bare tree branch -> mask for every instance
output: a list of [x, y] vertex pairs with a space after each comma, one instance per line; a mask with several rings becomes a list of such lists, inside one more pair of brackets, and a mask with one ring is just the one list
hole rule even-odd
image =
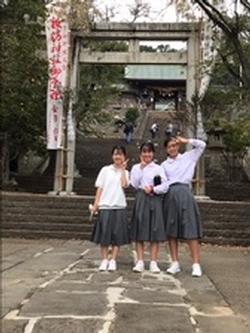
[[250, 10], [250, 2], [247, 0], [240, 0], [240, 2], [249, 12]]
[[238, 12], [238, 0], [235, 0], [234, 3], [234, 13], [236, 20], [236, 30], [239, 31], [240, 29], [240, 18]]
[[134, 23], [139, 17], [148, 17], [150, 12], [150, 8], [151, 8], [149, 4], [147, 3], [143, 3], [143, 1], [141, 0], [134, 0], [134, 4], [129, 6], [128, 5], [129, 11], [132, 17], [132, 22], [130, 23]]
[[218, 53], [221, 58], [227, 69], [230, 73], [231, 74], [235, 77], [239, 79], [238, 80], [242, 81], [242, 79], [240, 75], [235, 71], [229, 62], [227, 58], [227, 56], [226, 56], [219, 50], [218, 49]]
[[220, 13], [218, 9], [207, 0], [194, 0], [196, 4], [200, 6], [208, 16], [225, 34], [231, 41], [238, 57], [240, 63], [242, 67], [242, 76], [241, 80], [246, 87], [250, 87], [250, 62], [247, 55], [244, 51], [244, 49], [241, 38], [241, 33], [240, 22], [237, 30], [237, 24], [232, 22], [232, 23], [228, 22], [225, 15], [224, 17], [222, 13]]
[[194, 0], [204, 11], [210, 19], [216, 23], [220, 28], [228, 34], [230, 34], [232, 33], [232, 29], [230, 25], [225, 18], [219, 11], [216, 7], [209, 3], [209, 1], [205, 0]]

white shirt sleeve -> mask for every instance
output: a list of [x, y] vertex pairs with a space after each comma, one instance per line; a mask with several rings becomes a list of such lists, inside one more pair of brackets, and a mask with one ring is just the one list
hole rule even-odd
[[162, 166], [160, 166], [160, 170], [161, 184], [154, 187], [153, 189], [154, 193], [159, 194], [163, 194], [167, 192], [169, 188], [169, 186], [167, 178], [165, 174], [165, 172]]
[[139, 165], [138, 164], [133, 166], [130, 174], [130, 184], [136, 189], [138, 189], [142, 178], [142, 170], [141, 170]]
[[104, 187], [105, 175], [105, 167], [103, 167], [100, 171], [98, 175], [95, 183], [95, 187], [99, 188], [103, 188]]
[[197, 162], [204, 151], [206, 146], [206, 143], [204, 141], [197, 139], [189, 139], [189, 143], [194, 147], [192, 150], [186, 152], [185, 155], [187, 155], [195, 162]]

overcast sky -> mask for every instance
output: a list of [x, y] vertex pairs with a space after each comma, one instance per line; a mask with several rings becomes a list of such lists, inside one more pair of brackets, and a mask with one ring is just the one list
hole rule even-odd
[[[137, 22], [145, 21], [148, 22], [177, 22], [177, 17], [175, 7], [174, 5], [170, 6], [167, 6], [168, 0], [142, 0], [143, 3], [148, 3], [150, 6], [150, 14], [148, 18], [142, 17], [137, 20]], [[97, 7], [104, 11], [106, 7], [114, 7], [116, 15], [112, 19], [112, 21], [117, 22], [131, 22], [132, 18], [129, 12], [128, 6], [134, 5], [135, 0], [95, 0]], [[233, 6], [232, 8], [233, 0], [224, 0], [225, 2], [224, 8], [226, 9], [229, 15], [232, 14]], [[184, 47], [184, 43], [180, 42], [168, 42], [171, 46], [179, 49]], [[155, 43], [154, 42], [155, 46], [160, 43]]]
[[[143, 17], [137, 20], [137, 22], [143, 21], [154, 22], [176, 22], [176, 15], [174, 6], [168, 7], [166, 5], [167, 1], [163, 0], [150, 0], [146, 1], [150, 6], [150, 17], [148, 18]], [[135, 0], [96, 0], [95, 2], [100, 9], [104, 10], [106, 6], [110, 7], [114, 6], [116, 15], [111, 21], [122, 22], [128, 22], [132, 20], [130, 15], [128, 6], [133, 5]], [[185, 43], [181, 42], [165, 42], [167, 43], [162, 42], [142, 42], [139, 44], [145, 44], [153, 46], [157, 46], [159, 44], [170, 44], [172, 47], [180, 49], [185, 47]]]
[[[172, 22], [176, 21], [176, 14], [174, 5], [167, 7], [168, 0], [142, 0], [142, 3], [147, 3], [151, 6], [150, 14], [150, 18], [142, 18], [138, 20], [138, 22], [143, 21], [168, 22]], [[129, 15], [129, 11], [128, 6], [133, 4], [136, 2], [133, 0], [95, 0], [95, 2], [98, 6], [98, 7], [103, 9], [107, 6], [110, 7], [115, 6], [117, 14], [112, 21], [131, 21], [131, 16]], [[234, 0], [224, 0], [224, 7], [227, 11], [229, 15], [233, 13], [234, 4]], [[240, 2], [238, 5], [240, 9], [241, 7]]]
[[[174, 6], [166, 8], [167, 1], [163, 0], [147, 0], [149, 1], [142, 1], [149, 4], [151, 8], [150, 13], [150, 19], [141, 18], [141, 21], [153, 21], [160, 22], [158, 21], [172, 22], [176, 21], [176, 18]], [[105, 8], [105, 6], [115, 6], [117, 13], [113, 20], [114, 21], [130, 21], [132, 16], [129, 16], [129, 11], [128, 6], [134, 4], [134, 0], [97, 0], [95, 1], [99, 8]]]

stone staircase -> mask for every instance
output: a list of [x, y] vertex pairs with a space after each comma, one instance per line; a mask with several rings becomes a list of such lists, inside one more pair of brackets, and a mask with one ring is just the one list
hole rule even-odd
[[[166, 112], [148, 111], [147, 117], [144, 118], [145, 122], [142, 127], [143, 127], [144, 133], [138, 138], [134, 138], [131, 144], [127, 145], [124, 139], [108, 138], [86, 138], [78, 135], [76, 147], [76, 155], [75, 160], [77, 169], [82, 177], [75, 178], [74, 185], [74, 190], [77, 194], [84, 195], [93, 195], [95, 190], [94, 187], [94, 182], [99, 170], [103, 166], [111, 163], [111, 151], [114, 145], [124, 145], [127, 151], [127, 155], [129, 159], [129, 169], [136, 163], [139, 161], [139, 148], [141, 143], [150, 139], [150, 134], [149, 129], [154, 122], [160, 123], [160, 129], [156, 138], [154, 141], [156, 145], [156, 150], [155, 157], [159, 162], [165, 160], [165, 153], [163, 147], [163, 143], [165, 135], [164, 133], [169, 117]], [[19, 191], [36, 193], [46, 193], [53, 188], [53, 175], [30, 175], [28, 176], [17, 176], [18, 188]]]
[[[155, 158], [160, 162], [166, 158], [163, 146], [165, 135], [165, 131], [168, 121], [174, 116], [167, 112], [151, 111], [147, 111], [147, 117], [144, 118], [145, 122], [142, 127], [145, 133], [139, 138], [134, 138], [131, 144], [127, 145], [123, 139], [105, 138], [85, 138], [78, 134], [76, 149], [76, 166], [81, 176], [74, 179], [74, 192], [80, 195], [94, 195], [95, 191], [94, 184], [97, 175], [102, 166], [106, 165], [111, 163], [111, 151], [113, 146], [117, 144], [126, 146], [128, 158], [130, 159], [128, 167], [130, 168], [139, 161], [139, 147], [142, 142], [150, 139], [150, 134], [149, 130], [152, 124], [156, 122], [160, 125], [160, 129], [154, 141], [156, 148]], [[208, 182], [206, 185], [206, 192], [209, 197], [215, 200], [242, 201], [250, 201], [250, 183], [231, 184], [227, 184], [215, 182]], [[27, 176], [19, 176], [15, 177], [19, 186], [14, 188], [20, 192], [47, 193], [53, 189], [53, 175], [31, 175]], [[128, 195], [132, 195], [134, 191], [130, 188], [127, 192]]]
[[[80, 138], [78, 140], [76, 154], [76, 166], [82, 177], [76, 177], [74, 181], [74, 192], [80, 195], [94, 195], [95, 192], [94, 183], [98, 172], [102, 166], [111, 163], [111, 153], [112, 147], [116, 144], [120, 144], [124, 145], [124, 140], [120, 139], [108, 139]], [[214, 200], [225, 201], [250, 201], [250, 183], [235, 183], [229, 184], [214, 182], [208, 182], [206, 185], [206, 192], [208, 196]], [[41, 193], [46, 193], [53, 189], [53, 175], [30, 175], [28, 176], [17, 176], [18, 188], [14, 188], [20, 192]], [[129, 168], [131, 168], [133, 164], [138, 162], [139, 148], [141, 142], [147, 139], [147, 134], [145, 134], [143, 139], [134, 140], [132, 144], [126, 146], [129, 159]], [[155, 156], [158, 161], [164, 160], [165, 156], [164, 149], [160, 146], [163, 140], [159, 140], [160, 136], [154, 141], [158, 143]], [[152, 123], [152, 117], [149, 117], [147, 127], [150, 128], [150, 123]], [[131, 188], [127, 190], [127, 194], [132, 195], [133, 191]]]
[[[2, 218], [1, 233], [3, 237], [43, 238], [84, 239], [89, 239], [93, 228], [93, 222], [89, 222], [88, 204], [94, 201], [92, 196], [55, 197], [41, 194], [2, 192], [1, 198]], [[203, 242], [221, 245], [233, 245], [250, 246], [250, 203], [239, 202], [203, 201], [198, 203], [204, 225], [204, 235]], [[128, 198], [129, 218], [131, 214], [134, 198]]]
[[[62, 238], [69, 239], [73, 238], [80, 239], [89, 239], [94, 223], [89, 221], [89, 216], [88, 205], [93, 202], [93, 196], [83, 196], [65, 197], [51, 196], [40, 194], [3, 192], [1, 197], [2, 215], [2, 223], [1, 227], [2, 236], [7, 237], [42, 238]], [[129, 199], [128, 202], [130, 210], [132, 205], [133, 199]]]
[[[169, 122], [169, 121], [173, 121], [173, 114], [166, 111], [148, 111], [148, 116], [147, 123], [145, 127], [144, 135], [143, 136], [144, 140], [147, 140], [151, 138], [150, 129], [153, 124], [153, 123], [157, 123], [159, 126], [159, 130], [157, 133], [156, 137], [156, 141], [158, 141], [162, 144], [163, 144], [165, 136], [165, 131]], [[161, 148], [162, 150], [162, 146], [161, 144]]]

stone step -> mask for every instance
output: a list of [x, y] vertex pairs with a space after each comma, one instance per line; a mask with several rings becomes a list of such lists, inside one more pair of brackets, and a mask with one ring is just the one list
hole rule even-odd
[[[52, 203], [62, 202], [66, 204], [71, 203], [73, 204], [77, 202], [82, 202], [86, 200], [93, 199], [93, 195], [88, 195], [82, 196], [78, 195], [72, 196], [49, 196], [45, 194], [38, 194], [34, 195], [33, 193], [9, 192], [2, 192], [2, 201], [3, 203], [19, 201], [27, 201], [46, 202], [54, 202]], [[207, 211], [211, 213], [219, 209], [221, 214], [225, 212], [237, 212], [237, 213], [242, 211], [242, 214], [249, 214], [250, 210], [250, 202], [234, 202], [222, 201], [216, 201], [210, 200], [212, 201], [197, 201], [201, 209], [207, 212]], [[133, 193], [132, 199], [134, 196], [134, 191]], [[130, 200], [130, 197], [127, 198]]]
[[3, 222], [2, 224], [2, 228], [6, 230], [10, 229], [23, 230], [23, 229], [28, 230], [31, 232], [34, 230], [43, 232], [44, 231], [70, 231], [74, 233], [77, 232], [92, 232], [93, 228], [93, 223], [83, 223], [85, 222], [79, 223], [45, 223], [39, 222], [41, 223], [23, 222], [12, 222], [8, 221], [10, 222]]
[[[43, 195], [36, 195], [28, 193], [10, 193], [2, 192], [2, 209], [3, 235], [15, 235], [15, 237], [26, 237], [33, 238], [44, 237], [73, 238], [89, 237], [94, 223], [89, 221], [88, 204], [93, 202], [94, 196], [82, 196], [62, 197]], [[230, 202], [199, 201], [199, 205], [204, 226], [205, 241], [209, 241], [220, 244], [250, 245], [250, 203], [240, 202]], [[134, 198], [128, 198], [128, 205], [129, 219], [131, 218], [132, 208], [134, 202]]]
[[[63, 231], [82, 232], [92, 232], [94, 222], [91, 222], [83, 220], [82, 219], [81, 223], [74, 223], [70, 221], [64, 223], [56, 222], [58, 223], [44, 222], [41, 221], [36, 223], [32, 222], [22, 221], [23, 222], [4, 221], [2, 224], [2, 228], [7, 230], [8, 229], [14, 229], [21, 230], [25, 229], [31, 231], [36, 230], [40, 230], [41, 232], [51, 230], [57, 231], [59, 230]], [[205, 227], [204, 232], [205, 237], [209, 237], [228, 238], [226, 239], [235, 238], [239, 238], [238, 236], [243, 239], [250, 238], [250, 229], [238, 231], [239, 230], [228, 230], [230, 229], [224, 230], [212, 229]]]
[[[8, 199], [7, 201], [6, 199], [2, 200], [2, 205], [3, 203], [4, 208], [8, 209], [8, 208], [12, 209], [13, 208], [23, 208], [25, 209], [31, 207], [35, 209], [37, 208], [58, 209], [64, 208], [71, 209], [84, 209], [88, 208], [89, 203], [93, 203], [94, 199], [93, 195], [88, 197], [83, 197], [82, 199], [70, 200], [71, 199], [66, 200], [62, 199], [63, 200], [56, 200], [50, 199], [50, 197], [49, 196], [47, 200], [30, 200], [30, 198], [26, 198], [22, 200]], [[128, 198], [127, 201], [128, 206], [130, 207], [133, 205], [134, 199], [132, 198]]]
[[[84, 205], [86, 206], [76, 208], [72, 207], [64, 208], [59, 207], [55, 208], [37, 207], [7, 207], [2, 210], [2, 220], [11, 221], [44, 221], [51, 221], [52, 223], [62, 221], [62, 223], [70, 221], [79, 221], [82, 219], [88, 220], [89, 216], [88, 205]], [[208, 214], [201, 214], [201, 218], [205, 226], [208, 226], [208, 228], [212, 228], [214, 226], [218, 229], [234, 229], [234, 228], [238, 230], [250, 226], [249, 217], [239, 216], [238, 215], [236, 219], [234, 216], [226, 215], [223, 217], [212, 217]], [[128, 217], [131, 218], [132, 214], [132, 209], [131, 205], [128, 210]]]
[[62, 202], [67, 203], [72, 203], [81, 202], [85, 200], [91, 199], [95, 196], [90, 195], [84, 196], [75, 195], [69, 196], [58, 196], [43, 194], [36, 194], [28, 192], [2, 192], [2, 198], [1, 198], [3, 203], [12, 202], [16, 202], [14, 201], [20, 202], [24, 201], [41, 202], [49, 202], [58, 203]]
[[59, 230], [55, 231], [47, 231], [43, 230], [43, 231], [38, 230], [20, 229], [7, 229], [3, 228], [1, 231], [2, 238], [3, 237], [23, 238], [28, 239], [47, 239], [51, 238], [60, 239], [77, 239], [90, 240], [91, 233], [89, 232], [81, 232], [63, 231]]
[[31, 207], [34, 209], [41, 209], [45, 208], [50, 209], [61, 209], [65, 208], [70, 209], [85, 209], [88, 207], [89, 203], [94, 201], [91, 199], [87, 200], [84, 200], [72, 202], [62, 201], [49, 201], [51, 200], [45, 201], [34, 201], [26, 200], [28, 201], [22, 200], [18, 200], [9, 201], [11, 200], [5, 201], [3, 199], [3, 205], [6, 210], [8, 209], [19, 208], [27, 209], [27, 208]]
[[250, 246], [250, 230], [242, 230], [244, 231], [238, 230], [219, 230], [219, 231], [216, 229], [205, 229], [204, 232], [205, 236], [211, 238], [219, 238], [217, 239], [224, 238], [230, 239], [233, 238], [237, 238], [244, 239], [248, 240]]
[[35, 224], [44, 223], [48, 223], [48, 222], [52, 224], [63, 223], [67, 224], [70, 223], [76, 224], [80, 224], [84, 221], [88, 220], [88, 216], [79, 215], [77, 216], [72, 215], [72, 216], [68, 215], [64, 216], [64, 215], [59, 216], [55, 215], [54, 216], [48, 215], [28, 215], [24, 213], [25, 214], [16, 214], [12, 212], [13, 213], [4, 213], [2, 216], [2, 220], [7, 223], [12, 221], [19, 222], [31, 222]]
[[49, 209], [45, 207], [25, 207], [27, 208], [21, 207], [12, 207], [11, 209], [7, 210], [3, 209], [3, 213], [6, 214], [10, 213], [18, 215], [28, 215], [32, 216], [43, 215], [57, 216], [59, 215], [71, 217], [69, 216], [82, 216], [85, 210], [84, 209], [64, 208], [49, 208]]
[[208, 243], [213, 245], [230, 246], [241, 246], [245, 247], [246, 246], [250, 246], [250, 241], [249, 239], [235, 238], [214, 237], [207, 237], [207, 236], [202, 239], [202, 243]]
[[[90, 214], [86, 211], [82, 211], [84, 212], [81, 212], [77, 215], [71, 215], [68, 213], [64, 215], [36, 214], [26, 214], [25, 212], [21, 214], [17, 214], [12, 212], [8, 213], [4, 212], [2, 215], [2, 220], [5, 222], [13, 221], [20, 222], [27, 222], [40, 223], [47, 222], [55, 224], [58, 223], [72, 223], [76, 224], [85, 222], [89, 221], [89, 216]], [[129, 211], [128, 214], [128, 219], [130, 219], [133, 212]]]
[[[3, 228], [1, 233], [3, 237], [24, 238], [29, 239], [47, 239], [51, 238], [62, 239], [80, 239], [89, 240], [91, 236], [91, 232], [83, 232], [61, 231], [46, 231], [34, 230], [30, 231], [29, 229], [7, 229]], [[205, 236], [202, 240], [202, 243], [207, 243], [217, 245], [243, 246], [249, 246], [250, 244], [249, 239], [239, 238], [234, 237], [229, 239], [222, 237], [215, 237], [217, 238]]]
[[[53, 216], [46, 214], [32, 214], [28, 214], [24, 209], [23, 213], [16, 213], [11, 210], [6, 212], [6, 208], [2, 215], [2, 220], [5, 222], [10, 222], [14, 221], [19, 222], [47, 223], [48, 222], [54, 224], [61, 223], [65, 223], [82, 224], [83, 222], [88, 223], [89, 217], [89, 213], [86, 209], [84, 210], [80, 210], [77, 215], [72, 214], [76, 211], [71, 214], [67, 213], [66, 215], [53, 215]], [[204, 216], [203, 221], [204, 229], [229, 230], [233, 229], [238, 230], [250, 230], [250, 224], [243, 220], [237, 220], [237, 222], [227, 221], [222, 221], [224, 222], [211, 220], [210, 217], [207, 220]], [[128, 219], [130, 220], [132, 216], [132, 212], [130, 209], [128, 212]]]
[[240, 207], [235, 206], [233, 207], [226, 207], [228, 208], [223, 207], [223, 205], [218, 207], [218, 206], [215, 205], [213, 208], [205, 208], [199, 203], [198, 203], [200, 210], [202, 213], [212, 215], [210, 216], [218, 217], [227, 215], [234, 216], [249, 216], [250, 212], [250, 204], [248, 205], [243, 205]]
[[229, 221], [225, 222], [217, 221], [218, 222], [207, 220], [203, 220], [203, 228], [207, 230], [213, 229], [220, 230], [250, 230], [250, 224], [245, 221], [235, 222]]
[[230, 222], [235, 223], [236, 227], [238, 223], [243, 223], [249, 224], [249, 216], [241, 215], [242, 214], [236, 215], [229, 215], [231, 214], [220, 215], [216, 216], [215, 214], [211, 216], [211, 214], [207, 213], [201, 212], [201, 217], [203, 221], [209, 221], [212, 223], [219, 223]]
[[239, 202], [219, 201], [208, 201], [202, 202], [204, 201], [198, 201], [198, 203], [201, 209], [202, 209], [205, 211], [212, 212], [210, 213], [217, 211], [218, 209], [222, 215], [225, 212], [229, 212], [229, 211], [233, 213], [238, 212], [236, 213], [243, 211], [241, 210], [246, 210], [249, 214], [250, 210], [250, 202]]
[[[15, 208], [22, 207], [26, 209], [27, 207], [38, 208], [61, 209], [61, 208], [74, 209], [86, 209], [89, 203], [93, 203], [94, 197], [92, 196], [61, 197], [52, 197], [44, 195], [32, 195], [22, 195], [3, 197], [2, 203], [3, 207], [10, 208]], [[250, 213], [250, 204], [246, 203], [236, 204], [228, 204], [228, 202], [223, 203], [223, 202], [211, 204], [208, 202], [198, 202], [202, 216], [209, 216], [216, 221], [219, 219], [226, 220], [234, 219], [238, 221], [239, 217], [249, 219]], [[134, 198], [127, 198], [128, 206], [132, 208]]]

